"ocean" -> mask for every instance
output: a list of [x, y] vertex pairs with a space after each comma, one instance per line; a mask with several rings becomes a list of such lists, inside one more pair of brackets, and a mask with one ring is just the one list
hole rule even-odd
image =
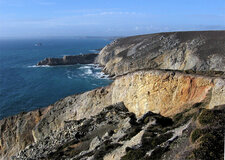
[[[111, 80], [101, 72], [101, 68], [93, 64], [84, 65], [54, 66], [47, 66], [37, 67], [36, 64], [41, 60], [47, 57], [62, 57], [65, 55], [73, 55], [98, 52], [95, 50], [101, 48], [110, 43], [110, 39], [98, 38], [55, 38], [53, 39], [14, 39], [0, 40], [0, 119], [9, 116], [17, 114], [21, 112], [26, 112], [50, 105], [60, 99], [70, 95], [80, 93], [110, 84]], [[39, 43], [43, 45], [34, 45]]]

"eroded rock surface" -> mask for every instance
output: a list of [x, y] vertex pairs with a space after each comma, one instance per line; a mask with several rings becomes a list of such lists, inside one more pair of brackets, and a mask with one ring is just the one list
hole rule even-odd
[[179, 32], [161, 33], [128, 37], [119, 39], [108, 45], [102, 49], [96, 61], [100, 64], [105, 67], [104, 70], [108, 74], [117, 76], [122, 75], [126, 73], [135, 71], [141, 69], [160, 69], [183, 70], [206, 71], [225, 71], [225, 31], [195, 31], [191, 32]]
[[[17, 147], [25, 143], [16, 140], [10, 141], [11, 137], [9, 133], [16, 134], [16, 129], [13, 129], [13, 124], [24, 122], [19, 119], [15, 119], [15, 117], [5, 119], [1, 121], [1, 136], [3, 140], [1, 144], [1, 154], [3, 157], [9, 154], [14, 153], [32, 143], [41, 141], [50, 135], [57, 133], [64, 129], [65, 125], [65, 121], [71, 121], [83, 119], [88, 119], [98, 114], [106, 107], [119, 102], [123, 102], [129, 111], [134, 113], [138, 117], [143, 116], [146, 112], [151, 111], [155, 113], [159, 113], [164, 116], [174, 116], [174, 115], [192, 107], [196, 103], [205, 103], [204, 108], [214, 108], [215, 106], [225, 104], [225, 100], [224, 79], [217, 77], [209, 77], [170, 71], [140, 71], [132, 73], [117, 78], [110, 86], [97, 89], [81, 94], [70, 96], [63, 99], [50, 106], [48, 110], [41, 117], [35, 124], [33, 120], [29, 121], [32, 116], [30, 116], [23, 118], [33, 125], [30, 127], [19, 126], [19, 128], [26, 129], [26, 134], [17, 136], [23, 136], [24, 139], [32, 139], [22, 147]], [[119, 131], [113, 136], [117, 138], [126, 133], [121, 131]], [[5, 128], [4, 125], [5, 121], [12, 123], [9, 127]], [[7, 132], [8, 136], [4, 136]]]
[[[214, 159], [223, 160], [223, 131], [225, 123], [224, 116], [225, 106], [216, 107], [215, 109], [211, 110], [195, 108], [197, 106], [203, 104], [196, 104], [184, 112], [175, 116], [173, 119], [164, 117], [158, 114], [148, 112], [140, 118], [138, 120], [134, 113], [129, 112], [122, 102], [105, 108], [97, 115], [87, 119], [64, 121], [65, 125], [62, 129], [49, 135], [45, 138], [30, 145], [16, 155], [12, 159], [24, 160], [29, 159], [62, 159], [85, 160], [91, 159], [96, 160], [102, 159], [107, 160], [116, 160], [155, 159]], [[178, 149], [182, 146], [182, 150]]]
[[26, 113], [21, 113], [17, 115], [6, 118], [0, 121], [0, 138], [1, 136], [0, 143], [0, 159], [4, 160], [8, 159], [8, 158], [21, 150], [22, 150], [28, 145], [34, 142], [34, 138], [32, 135], [32, 130], [42, 118], [51, 107], [51, 106], [43, 109], [39, 109], [39, 110]]

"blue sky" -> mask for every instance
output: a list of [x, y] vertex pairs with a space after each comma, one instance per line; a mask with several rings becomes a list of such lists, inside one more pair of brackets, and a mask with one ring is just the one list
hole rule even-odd
[[58, 36], [123, 36], [140, 34], [171, 31], [192, 30], [225, 30], [225, 0], [0, 0], [0, 37], [35, 37]]

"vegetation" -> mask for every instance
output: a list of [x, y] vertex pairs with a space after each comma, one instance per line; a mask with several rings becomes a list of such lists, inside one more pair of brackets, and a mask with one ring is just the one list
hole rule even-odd
[[121, 160], [132, 160], [143, 159], [141, 160], [145, 159], [143, 158], [145, 155], [145, 151], [141, 149], [136, 149], [138, 150], [132, 150], [128, 151], [126, 155], [121, 158]]
[[202, 133], [202, 130], [200, 129], [196, 129], [192, 132], [191, 136], [191, 140], [193, 144], [197, 139], [199, 139]]
[[203, 109], [198, 117], [198, 122], [202, 125], [203, 129], [197, 129], [192, 132], [191, 136], [192, 142], [194, 142], [198, 139], [199, 144], [197, 148], [193, 150], [193, 153], [194, 159], [205, 160], [222, 160], [224, 157], [224, 129], [225, 125], [224, 114], [224, 109], [215, 109], [211, 110]]
[[201, 113], [198, 119], [200, 124], [204, 125], [213, 123], [217, 118], [215, 117], [217, 117], [213, 111], [208, 110], [204, 109]]
[[[224, 139], [222, 130], [218, 132], [214, 132], [208, 133], [202, 136], [200, 140], [201, 141], [200, 146], [193, 151], [195, 159], [204, 160], [222, 160], [223, 158], [223, 143]], [[216, 135], [213, 135], [214, 134]]]

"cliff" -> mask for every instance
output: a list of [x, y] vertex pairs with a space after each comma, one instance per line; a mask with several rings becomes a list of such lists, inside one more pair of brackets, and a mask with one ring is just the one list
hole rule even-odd
[[111, 75], [124, 75], [122, 74], [142, 69], [159, 69], [182, 70], [205, 71], [225, 71], [225, 59], [224, 55], [225, 51], [225, 31], [194, 31], [190, 32], [180, 32], [160, 33], [147, 35], [143, 35], [123, 38], [116, 40], [102, 49], [96, 61], [98, 63], [104, 66], [104, 71]]
[[88, 119], [74, 120], [66, 121], [63, 129], [57, 132], [47, 135], [46, 138], [39, 141], [28, 146], [11, 159], [21, 160], [22, 159], [72, 159], [76, 160], [85, 159], [99, 159], [110, 160], [114, 159], [131, 160], [140, 159], [144, 160], [151, 159], [162, 159], [166, 160], [183, 159], [215, 159], [222, 160], [223, 154], [223, 144], [224, 116], [225, 106], [216, 107], [215, 109], [211, 110], [204, 109], [200, 110], [196, 107], [202, 104], [197, 104], [190, 109], [182, 113], [182, 116], [179, 114], [173, 117], [173, 119], [164, 117], [160, 115], [148, 112], [140, 118], [137, 119], [133, 113], [128, 112], [123, 103], [118, 103], [104, 108], [99, 114]]
[[56, 65], [65, 65], [82, 64], [87, 64], [94, 63], [95, 59], [96, 58], [98, 54], [94, 54], [90, 53], [92, 54], [86, 54], [70, 56], [65, 56], [62, 58], [46, 58], [43, 60], [37, 63], [37, 65], [51, 65], [49, 66]]
[[[33, 121], [29, 121], [29, 118], [25, 117], [25, 121], [28, 122], [12, 131], [11, 130], [15, 123], [21, 123], [21, 120], [17, 119], [14, 123], [13, 118], [6, 118], [0, 122], [8, 122], [10, 125], [1, 125], [1, 147], [2, 153], [10, 154], [9, 147], [15, 156], [16, 150], [25, 149], [25, 146], [35, 142], [38, 143], [54, 133], [56, 134], [63, 130], [67, 121], [71, 121], [84, 119], [89, 119], [93, 116], [98, 115], [107, 106], [120, 102], [124, 102], [124, 104], [129, 111], [135, 113], [137, 118], [142, 116], [149, 111], [165, 116], [173, 117], [175, 115], [193, 107], [197, 103], [202, 103], [202, 107], [211, 109], [218, 105], [225, 104], [225, 80], [221, 78], [184, 74], [179, 72], [157, 71], [140, 71], [132, 73], [117, 78], [110, 86], [104, 88], [100, 88], [92, 91], [86, 92], [82, 94], [70, 96], [55, 103], [54, 105], [50, 106], [48, 111], [40, 117], [38, 123], [34, 123]], [[17, 143], [22, 144], [16, 140], [18, 136], [23, 136], [24, 139], [28, 139], [25, 137], [32, 137], [30, 141], [24, 146], [18, 148]], [[21, 133], [20, 128], [27, 128], [26, 135], [15, 135], [11, 133]], [[11, 138], [7, 140], [9, 134]]]
[[[100, 88], [80, 94], [69, 96], [44, 109], [27, 113], [23, 113], [18, 115], [6, 118], [0, 121], [0, 158], [5, 159], [112, 159], [182, 159], [223, 159], [224, 112], [225, 96], [224, 62], [225, 52], [216, 52], [218, 43], [218, 51], [220, 51], [225, 38], [221, 36], [225, 33], [221, 31], [219, 32], [188, 32], [166, 33], [131, 37], [120, 39], [105, 47], [97, 58], [97, 60], [100, 64], [105, 66], [104, 70], [112, 75], [116, 75], [114, 82], [108, 86]], [[200, 35], [204, 39], [204, 43], [208, 43], [206, 39], [214, 38], [211, 47], [214, 52], [210, 52], [204, 53], [199, 51], [207, 51], [197, 45], [195, 40], [191, 43], [195, 46], [192, 50], [190, 55], [199, 57], [194, 68], [171, 68], [167, 66], [170, 70], [164, 70], [158, 66], [148, 68], [157, 58], [149, 60], [148, 58], [155, 54], [158, 58], [158, 49], [153, 54], [152, 50], [146, 50], [140, 53], [142, 56], [139, 57], [139, 49], [132, 49], [133, 46], [143, 40], [150, 42], [156, 40], [161, 41], [161, 35], [179, 37], [179, 43], [187, 44]], [[130, 47], [134, 52], [132, 56], [138, 55], [131, 62], [135, 67], [127, 67], [129, 56], [120, 57], [120, 55], [126, 52], [117, 49], [124, 46], [128, 46], [132, 44]], [[168, 42], [167, 48], [161, 55], [174, 54], [177, 56], [172, 42]], [[218, 63], [205, 63], [215, 52], [219, 57]], [[160, 59], [161, 64], [166, 63], [166, 59]], [[176, 71], [172, 69], [182, 70], [186, 71]], [[119, 61], [115, 61], [119, 56]], [[197, 67], [206, 65], [207, 67]], [[125, 54], [128, 54], [129, 48]], [[123, 40], [123, 44], [119, 43]]]

